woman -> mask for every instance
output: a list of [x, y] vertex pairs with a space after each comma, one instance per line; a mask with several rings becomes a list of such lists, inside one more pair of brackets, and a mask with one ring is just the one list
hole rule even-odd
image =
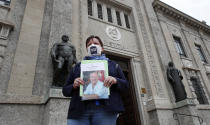
[[88, 52], [88, 56], [84, 57], [84, 60], [107, 60], [108, 62], [108, 69], [109, 75], [104, 81], [104, 86], [110, 88], [110, 92], [109, 99], [99, 100], [91, 100], [81, 101], [81, 97], [79, 95], [79, 89], [80, 85], [84, 85], [84, 81], [80, 78], [80, 70], [81, 72], [80, 65], [81, 63], [76, 64], [74, 68], [70, 71], [70, 74], [67, 83], [63, 88], [63, 95], [67, 97], [72, 97], [71, 100], [68, 112], [68, 118], [67, 125], [115, 125], [118, 113], [124, 111], [124, 109], [122, 101], [120, 95], [120, 93], [126, 91], [128, 88], [128, 83], [120, 67], [114, 62], [105, 57], [105, 55], [101, 53], [104, 51], [103, 44], [100, 38], [96, 36], [91, 36], [87, 38], [86, 43], [86, 47]]

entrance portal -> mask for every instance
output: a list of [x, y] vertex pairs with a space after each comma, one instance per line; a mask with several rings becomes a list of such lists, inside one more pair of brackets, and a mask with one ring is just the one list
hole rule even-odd
[[132, 76], [132, 74], [130, 64], [130, 60], [128, 59], [115, 56], [107, 54], [106, 56], [110, 59], [114, 61], [119, 64], [123, 71], [125, 76], [127, 79], [129, 83], [129, 91], [127, 93], [123, 93], [122, 95], [122, 99], [124, 104], [125, 110], [125, 112], [121, 113], [118, 118], [117, 121], [117, 125], [141, 125], [139, 112], [137, 103], [135, 90], [133, 81]]

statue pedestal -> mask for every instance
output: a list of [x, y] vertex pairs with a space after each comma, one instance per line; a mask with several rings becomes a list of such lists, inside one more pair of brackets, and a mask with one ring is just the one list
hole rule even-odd
[[70, 98], [67, 98], [63, 96], [62, 92], [62, 88], [51, 88], [49, 94], [49, 98], [47, 102], [45, 107], [44, 120], [44, 125], [66, 125], [67, 123], [67, 116], [70, 100]]
[[67, 98], [63, 96], [62, 91], [62, 87], [58, 87], [52, 86], [54, 87], [50, 88], [49, 97], [52, 98]]
[[196, 113], [198, 112], [196, 106], [196, 102], [195, 104], [194, 98], [190, 98], [183, 100], [173, 104], [174, 111], [173, 116], [174, 119], [177, 120], [178, 123], [182, 125], [182, 124], [185, 125], [198, 125], [202, 124], [199, 122], [201, 121], [200, 116]]
[[189, 105], [195, 106], [196, 105], [193, 98], [189, 98], [175, 103], [173, 103], [173, 108], [178, 108], [183, 107]]

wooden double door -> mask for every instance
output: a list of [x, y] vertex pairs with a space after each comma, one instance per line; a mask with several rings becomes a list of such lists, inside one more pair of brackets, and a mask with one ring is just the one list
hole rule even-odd
[[134, 85], [132, 77], [132, 74], [130, 65], [130, 61], [129, 59], [120, 57], [107, 54], [106, 54], [108, 58], [114, 61], [119, 64], [123, 71], [125, 76], [129, 82], [129, 91], [127, 93], [123, 93], [121, 94], [125, 109], [125, 112], [121, 113], [118, 118], [117, 121], [117, 125], [141, 125], [139, 110], [138, 108], [136, 96]]

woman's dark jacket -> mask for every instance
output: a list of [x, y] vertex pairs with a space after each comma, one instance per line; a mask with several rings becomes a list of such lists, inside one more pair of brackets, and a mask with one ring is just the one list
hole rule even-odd
[[[119, 65], [114, 62], [110, 60], [108, 60], [108, 64], [109, 76], [115, 77], [117, 81], [117, 84], [113, 84], [110, 89], [110, 94], [109, 99], [105, 100], [104, 101], [104, 109], [107, 111], [116, 112], [120, 112], [124, 111], [124, 109], [122, 101], [120, 95], [120, 93], [126, 91], [128, 88], [128, 83]], [[82, 63], [79, 63], [75, 65], [75, 66], [70, 72], [70, 74], [66, 85], [64, 86], [62, 91], [64, 96], [68, 97], [72, 97], [71, 100], [68, 113], [68, 119], [72, 118], [76, 118], [84, 111], [85, 107], [85, 102], [83, 101], [81, 101], [81, 97], [79, 95], [79, 88], [75, 89], [73, 87], [73, 83], [76, 78], [80, 77], [80, 64]]]

